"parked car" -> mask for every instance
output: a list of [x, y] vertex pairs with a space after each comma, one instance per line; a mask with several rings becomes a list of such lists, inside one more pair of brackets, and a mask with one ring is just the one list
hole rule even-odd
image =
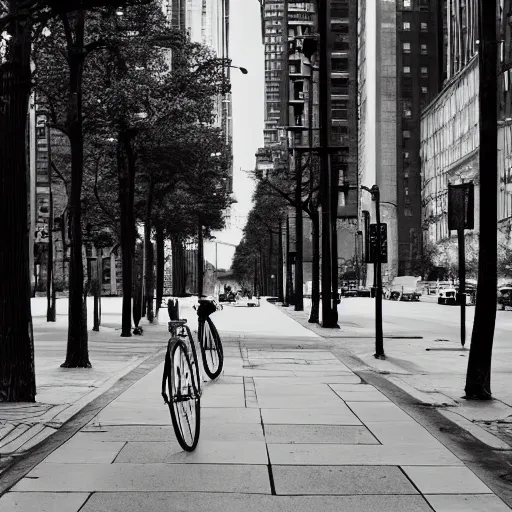
[[[438, 296], [438, 304], [447, 305], [460, 305], [460, 303], [457, 293], [458, 295], [459, 287], [448, 287], [440, 290]], [[476, 302], [476, 287], [467, 284], [466, 289], [466, 305], [474, 305]]]
[[498, 292], [497, 303], [501, 310], [506, 310], [506, 307], [512, 307], [512, 286], [504, 286], [500, 288], [499, 287]]
[[413, 276], [400, 276], [395, 278], [389, 286], [384, 290], [384, 298], [399, 301], [419, 301], [422, 293], [418, 285], [420, 278]]

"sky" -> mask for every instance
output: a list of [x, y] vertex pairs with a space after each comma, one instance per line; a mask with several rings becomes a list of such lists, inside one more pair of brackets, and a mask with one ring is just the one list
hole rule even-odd
[[[229, 50], [233, 65], [245, 67], [249, 74], [244, 75], [236, 69], [232, 69], [231, 77], [232, 89], [233, 135], [233, 191], [237, 202], [232, 207], [232, 225], [230, 229], [214, 233], [217, 241], [236, 245], [241, 239], [247, 215], [251, 208], [251, 201], [254, 185], [252, 178], [247, 172], [255, 169], [255, 153], [263, 144], [264, 108], [264, 50], [261, 35], [260, 3], [256, 0], [230, 0], [230, 31]], [[217, 268], [229, 269], [235, 248], [231, 246], [217, 243]], [[205, 241], [205, 258], [215, 265], [215, 243]]]

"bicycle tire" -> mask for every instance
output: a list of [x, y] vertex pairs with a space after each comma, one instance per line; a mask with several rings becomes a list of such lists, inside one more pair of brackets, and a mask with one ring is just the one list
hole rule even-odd
[[189, 452], [193, 451], [198, 443], [200, 432], [200, 393], [195, 384], [194, 372], [189, 358], [187, 348], [183, 341], [178, 339], [172, 341], [170, 347], [167, 380], [168, 378], [169, 404], [171, 418], [176, 438], [182, 449]]
[[206, 317], [204, 320], [199, 322], [199, 336], [200, 346], [204, 370], [208, 377], [212, 380], [216, 379], [221, 374], [223, 367], [223, 349], [221, 339], [215, 326], [210, 317]]
[[201, 378], [199, 361], [196, 348], [196, 344], [194, 338], [190, 329], [186, 324], [184, 328], [186, 332], [186, 335], [180, 337], [182, 342], [185, 344], [189, 358], [191, 363], [194, 367], [195, 371], [195, 383], [196, 389], [200, 394], [201, 390]]

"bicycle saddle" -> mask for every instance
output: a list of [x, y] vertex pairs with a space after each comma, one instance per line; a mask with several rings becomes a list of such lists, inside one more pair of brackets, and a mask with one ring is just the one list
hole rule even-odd
[[187, 321], [186, 319], [181, 319], [179, 320], [173, 320], [168, 322], [168, 327], [169, 329], [172, 327], [179, 327], [184, 325], [188, 322]]

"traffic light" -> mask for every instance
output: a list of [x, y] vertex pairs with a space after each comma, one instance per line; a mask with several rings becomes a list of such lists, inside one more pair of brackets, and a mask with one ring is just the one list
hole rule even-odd
[[[368, 263], [375, 263], [377, 259], [377, 224], [370, 224], [369, 229], [369, 244], [368, 259]], [[381, 232], [380, 237], [381, 237], [380, 258], [381, 263], [388, 263], [387, 236], [387, 223], [380, 223]]]

